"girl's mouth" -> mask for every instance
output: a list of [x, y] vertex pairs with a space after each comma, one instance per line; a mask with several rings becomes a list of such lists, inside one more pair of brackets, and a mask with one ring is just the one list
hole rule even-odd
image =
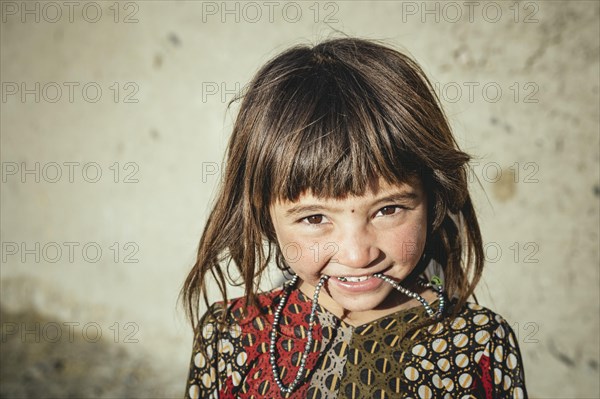
[[385, 282], [379, 278], [375, 278], [371, 275], [364, 275], [362, 276], [340, 276], [329, 279], [329, 284], [337, 290], [340, 290], [349, 294], [360, 294], [370, 292], [378, 289]]
[[336, 278], [342, 282], [361, 282], [365, 281], [370, 278], [372, 277], [370, 276], [362, 276], [352, 277], [348, 276], [348, 277], [341, 276]]

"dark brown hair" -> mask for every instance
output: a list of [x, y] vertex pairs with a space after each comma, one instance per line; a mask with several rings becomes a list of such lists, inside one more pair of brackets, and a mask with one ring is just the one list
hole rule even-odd
[[197, 260], [181, 288], [187, 315], [196, 330], [201, 296], [208, 307], [207, 278], [213, 277], [226, 303], [228, 299], [226, 285], [232, 282], [231, 261], [245, 288], [245, 297], [249, 304], [255, 303], [258, 282], [272, 258], [281, 270], [287, 269], [270, 220], [269, 206], [277, 200], [295, 201], [306, 189], [322, 198], [343, 198], [348, 195], [363, 195], [380, 176], [390, 184], [407, 182], [414, 174], [420, 177], [428, 197], [428, 234], [426, 250], [443, 267], [445, 289], [449, 297], [457, 297], [459, 310], [473, 293], [483, 271], [484, 255], [479, 226], [467, 187], [467, 169], [470, 156], [459, 149], [432, 85], [416, 62], [400, 52], [378, 41], [355, 38], [327, 39], [315, 46], [297, 45], [272, 58], [259, 70], [240, 96], [229, 103], [242, 100], [228, 145], [224, 175], [199, 244]]

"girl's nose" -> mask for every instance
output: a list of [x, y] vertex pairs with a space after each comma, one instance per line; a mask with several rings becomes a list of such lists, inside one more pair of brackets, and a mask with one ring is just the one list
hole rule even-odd
[[340, 238], [336, 241], [338, 245], [337, 251], [332, 258], [337, 263], [350, 268], [364, 268], [369, 266], [379, 255], [379, 251], [377, 248], [373, 235], [365, 229], [346, 229], [340, 233]]

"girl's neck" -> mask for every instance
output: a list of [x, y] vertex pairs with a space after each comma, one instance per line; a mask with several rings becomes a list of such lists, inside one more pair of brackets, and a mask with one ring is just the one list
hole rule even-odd
[[[383, 303], [373, 310], [357, 312], [350, 312], [342, 308], [327, 294], [325, 289], [320, 292], [319, 299], [319, 303], [323, 308], [346, 324], [356, 327], [366, 324], [402, 310], [424, 306], [416, 299], [407, 297], [394, 290]], [[416, 279], [409, 281], [404, 281], [403, 286], [409, 290], [420, 295], [430, 304], [437, 299], [437, 294], [430, 288], [419, 286]], [[312, 298], [314, 293], [314, 287], [301, 281], [299, 285], [300, 291], [308, 298]]]

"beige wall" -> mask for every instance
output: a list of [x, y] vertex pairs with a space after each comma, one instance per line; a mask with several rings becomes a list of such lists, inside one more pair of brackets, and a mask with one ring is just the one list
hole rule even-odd
[[464, 149], [476, 156], [472, 185], [490, 261], [479, 291], [480, 302], [506, 317], [517, 332], [526, 368], [526, 378], [531, 397], [599, 397], [599, 97], [599, 3], [594, 1], [544, 2], [319, 2], [272, 3], [249, 3], [141, 1], [124, 3], [104, 2], [2, 2], [1, 42], [2, 276], [2, 365], [0, 394], [7, 397], [68, 397], [182, 397], [191, 348], [191, 330], [174, 302], [192, 262], [218, 177], [213, 168], [219, 167], [234, 115], [225, 113], [226, 103], [267, 59], [293, 43], [318, 41], [337, 29], [351, 35], [385, 39], [412, 54], [437, 84], [456, 135]]

